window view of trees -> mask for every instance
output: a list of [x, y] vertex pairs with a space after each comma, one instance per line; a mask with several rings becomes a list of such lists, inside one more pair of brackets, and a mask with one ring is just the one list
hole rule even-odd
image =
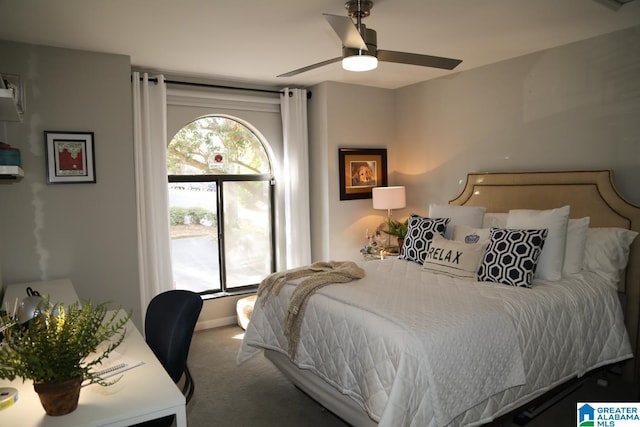
[[183, 128], [175, 135], [168, 148], [168, 170], [170, 175], [235, 174], [270, 174], [269, 160], [266, 151], [254, 133], [248, 128], [239, 122], [223, 117], [213, 116], [199, 119], [189, 124]]
[[174, 136], [168, 147], [167, 162], [169, 177], [169, 202], [173, 266], [175, 287], [203, 293], [214, 293], [253, 288], [267, 275], [272, 272], [275, 264], [273, 238], [273, 189], [271, 168], [267, 152], [258, 137], [245, 125], [228, 117], [211, 116], [198, 119], [185, 126]]

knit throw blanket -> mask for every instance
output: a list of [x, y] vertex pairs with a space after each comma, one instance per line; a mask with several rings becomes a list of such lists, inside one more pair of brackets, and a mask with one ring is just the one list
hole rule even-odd
[[329, 262], [317, 262], [307, 266], [271, 274], [262, 281], [257, 292], [258, 299], [263, 306], [271, 294], [277, 296], [284, 285], [291, 280], [307, 277], [299, 283], [290, 298], [287, 316], [285, 320], [284, 332], [288, 339], [288, 356], [293, 360], [296, 354], [300, 333], [301, 323], [308, 299], [317, 289], [332, 283], [344, 283], [365, 277], [365, 271], [353, 262], [349, 261], [340, 262], [331, 261]]

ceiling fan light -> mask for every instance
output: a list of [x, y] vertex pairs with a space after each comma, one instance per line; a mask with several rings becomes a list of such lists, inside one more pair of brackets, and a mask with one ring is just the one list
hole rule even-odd
[[376, 57], [371, 55], [363, 54], [365, 55], [357, 55], [347, 56], [342, 59], [342, 66], [344, 70], [359, 72], [372, 70], [377, 68], [378, 61]]

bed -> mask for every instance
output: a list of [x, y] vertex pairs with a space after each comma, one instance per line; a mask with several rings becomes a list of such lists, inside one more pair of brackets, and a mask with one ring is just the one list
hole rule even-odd
[[[605, 365], [622, 364], [626, 380], [638, 382], [639, 364], [632, 356], [638, 347], [638, 311], [640, 307], [640, 239], [632, 239], [626, 269], [614, 278], [590, 270], [564, 276], [560, 280], [534, 279], [530, 288], [470, 280], [425, 270], [422, 263], [396, 258], [359, 263], [366, 277], [352, 282], [319, 288], [307, 302], [300, 328], [300, 339], [291, 361], [283, 325], [290, 297], [301, 280], [294, 280], [282, 287], [279, 294], [257, 302], [237, 359], [241, 363], [261, 352], [301, 389], [351, 425], [409, 426], [482, 425], [532, 401], [552, 389]], [[572, 225], [589, 216], [589, 239], [611, 230], [640, 230], [640, 208], [627, 203], [615, 190], [611, 171], [497, 173], [469, 174], [464, 190], [449, 205], [482, 209], [484, 230], [488, 222], [502, 222], [510, 209], [550, 211], [569, 205]], [[585, 243], [597, 251], [588, 255], [597, 262], [602, 245], [596, 240]]]

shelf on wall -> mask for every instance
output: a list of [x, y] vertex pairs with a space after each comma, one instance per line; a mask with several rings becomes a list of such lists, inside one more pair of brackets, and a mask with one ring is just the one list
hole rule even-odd
[[0, 180], [15, 180], [20, 179], [24, 177], [24, 172], [22, 168], [18, 166], [14, 166], [0, 165]]
[[0, 89], [0, 121], [21, 121], [22, 119], [15, 102], [12, 91], [8, 89]]

